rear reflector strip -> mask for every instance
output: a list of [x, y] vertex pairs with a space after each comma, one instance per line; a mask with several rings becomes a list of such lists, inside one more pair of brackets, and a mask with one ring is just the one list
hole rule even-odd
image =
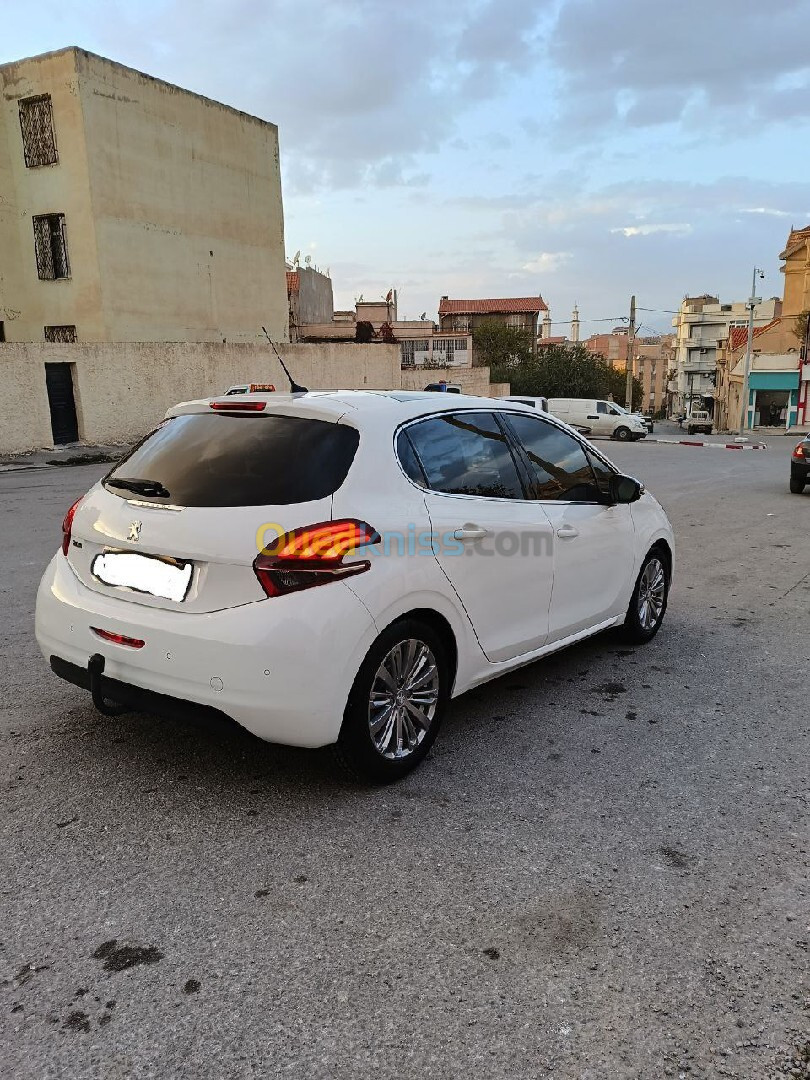
[[263, 401], [241, 401], [231, 398], [224, 401], [215, 401], [209, 402], [209, 407], [213, 410], [217, 411], [238, 412], [255, 412], [264, 411], [267, 403]]
[[92, 626], [91, 630], [99, 637], [107, 641], [137, 649], [142, 648], [145, 644], [144, 640], [134, 638], [100, 629]]

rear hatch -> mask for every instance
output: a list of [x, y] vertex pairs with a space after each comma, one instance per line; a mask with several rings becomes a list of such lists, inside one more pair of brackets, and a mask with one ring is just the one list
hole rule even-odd
[[252, 565], [263, 545], [272, 543], [279, 533], [332, 519], [332, 495], [345, 480], [359, 442], [358, 430], [337, 422], [338, 416], [315, 418], [273, 411], [246, 414], [200, 411], [167, 419], [107, 475], [81, 502], [74, 517], [68, 559], [76, 574], [89, 589], [136, 604], [192, 612], [209, 612], [266, 598]]

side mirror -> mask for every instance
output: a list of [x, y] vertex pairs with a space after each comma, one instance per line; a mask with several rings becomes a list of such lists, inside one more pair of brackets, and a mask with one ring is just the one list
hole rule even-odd
[[610, 485], [612, 501], [617, 504], [622, 504], [631, 503], [638, 500], [644, 492], [644, 486], [637, 480], [631, 477], [619, 474], [613, 478]]

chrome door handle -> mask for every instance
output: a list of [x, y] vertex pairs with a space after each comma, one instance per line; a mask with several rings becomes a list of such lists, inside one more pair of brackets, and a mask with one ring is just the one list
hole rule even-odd
[[456, 529], [453, 534], [455, 539], [463, 541], [481, 539], [489, 535], [488, 530], [478, 526], [468, 524], [461, 528]]
[[576, 538], [579, 534], [578, 530], [573, 526], [569, 524], [566, 524], [557, 529], [556, 534], [560, 539], [569, 539]]

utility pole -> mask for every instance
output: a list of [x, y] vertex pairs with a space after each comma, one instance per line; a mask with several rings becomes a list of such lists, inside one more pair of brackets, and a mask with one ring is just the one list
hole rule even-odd
[[628, 411], [632, 412], [632, 402], [634, 359], [635, 320], [636, 304], [636, 298], [634, 294], [631, 298], [630, 311], [630, 316], [628, 332], [626, 376], [626, 399], [625, 406]]
[[740, 429], [740, 434], [744, 434], [748, 427], [750, 369], [752, 356], [754, 311], [756, 305], [760, 299], [755, 295], [757, 274], [763, 280], [765, 276], [761, 269], [754, 267], [753, 273], [751, 294], [747, 303], [749, 310], [746, 351], [744, 361]]

